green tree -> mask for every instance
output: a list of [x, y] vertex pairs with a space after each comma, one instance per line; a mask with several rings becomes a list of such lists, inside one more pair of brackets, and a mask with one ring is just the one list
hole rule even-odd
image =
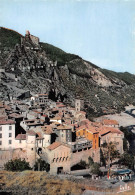
[[123, 147], [124, 151], [128, 151], [128, 143], [126, 138], [124, 136], [123, 143]]
[[101, 166], [105, 166], [106, 168], [106, 160], [104, 156], [103, 151], [104, 150], [100, 149], [100, 158]]
[[84, 168], [88, 167], [87, 166], [87, 163], [84, 161], [82, 159], [79, 163], [79, 165], [83, 167]]
[[4, 169], [10, 171], [18, 171], [31, 170], [31, 168], [28, 162], [26, 162], [24, 158], [23, 160], [21, 159], [13, 159], [15, 160], [11, 160], [7, 162], [4, 166]]
[[88, 166], [91, 167], [94, 163], [93, 159], [89, 156], [88, 159]]
[[120, 164], [123, 165], [127, 166], [127, 167], [132, 169], [134, 165], [134, 158], [133, 154], [126, 152], [124, 152], [121, 157], [119, 161]]
[[129, 141], [130, 141], [135, 138], [135, 137], [134, 133], [133, 133], [127, 129], [129, 128], [127, 127], [125, 127], [121, 126], [120, 129], [124, 134], [124, 137]]
[[100, 175], [101, 173], [100, 169], [100, 165], [99, 164], [95, 162], [95, 164], [94, 162], [92, 166], [91, 167], [91, 173], [93, 174]]
[[110, 163], [111, 160], [111, 164], [114, 159], [115, 161], [115, 159], [120, 157], [119, 151], [117, 150], [116, 145], [118, 145], [114, 142], [108, 142], [110, 143], [106, 143], [102, 144], [101, 149], [102, 150], [105, 161]]
[[40, 170], [38, 171], [44, 171], [48, 172], [50, 169], [50, 164], [49, 164], [45, 161], [41, 159], [38, 159], [35, 164], [34, 167], [35, 172], [36, 171]]

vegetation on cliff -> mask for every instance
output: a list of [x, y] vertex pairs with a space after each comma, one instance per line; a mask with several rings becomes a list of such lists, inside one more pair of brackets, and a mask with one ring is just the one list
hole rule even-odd
[[[73, 107], [73, 102], [76, 97], [84, 99], [84, 110], [86, 111], [89, 118], [96, 116], [118, 112], [124, 109], [124, 106], [131, 104], [135, 104], [135, 75], [126, 72], [124, 73], [117, 73], [113, 71], [102, 69], [95, 65], [90, 62], [84, 60], [79, 56], [67, 53], [62, 50], [47, 43], [39, 43], [40, 45], [39, 50], [35, 50], [30, 48], [20, 46], [21, 40], [22, 35], [14, 31], [0, 27], [0, 40], [1, 44], [0, 46], [1, 52], [0, 61], [2, 67], [5, 67], [8, 72], [15, 75], [19, 75], [20, 79], [16, 82], [8, 76], [3, 73], [2, 75], [1, 82], [3, 84], [0, 90], [1, 94], [0, 98], [4, 100], [3, 96], [7, 98], [10, 93], [14, 94], [18, 94], [19, 90], [22, 92], [22, 90], [29, 90], [33, 93], [45, 92], [49, 94], [51, 89], [55, 90], [61, 96], [64, 101], [70, 103]], [[53, 67], [54, 66], [47, 63], [51, 61], [50, 60], [54, 62], [57, 61], [57, 66]], [[15, 69], [11, 72], [11, 67]], [[4, 90], [8, 87], [8, 92]], [[16, 47], [17, 42], [18, 46]]]
[[17, 43], [21, 43], [21, 37], [23, 37], [22, 35], [17, 32], [10, 29], [5, 28], [1, 27], [0, 28], [0, 40], [1, 44], [0, 45], [0, 49], [3, 49], [5, 47], [10, 48], [14, 48], [14, 47]]
[[57, 61], [57, 65], [60, 66], [64, 66], [66, 62], [68, 62], [75, 59], [81, 59], [79, 56], [67, 53], [60, 49], [52, 45], [47, 43], [43, 43], [41, 42], [40, 44], [43, 50], [45, 50], [46, 53], [51, 60], [56, 61]]
[[12, 160], [11, 158], [11, 160], [7, 162], [4, 166], [5, 170], [10, 171], [18, 171], [31, 170], [29, 163], [24, 160], [20, 159], [14, 159]]
[[[55, 176], [51, 176], [45, 172], [24, 171], [22, 172], [14, 172], [0, 171], [0, 190], [11, 192], [13, 192], [13, 194], [31, 194], [35, 195], [37, 194], [56, 195], [60, 195], [71, 194], [78, 195], [82, 194], [83, 190], [84, 190], [84, 186], [78, 183], [64, 179], [60, 179], [59, 177]], [[2, 191], [0, 192], [1, 194], [2, 192]]]

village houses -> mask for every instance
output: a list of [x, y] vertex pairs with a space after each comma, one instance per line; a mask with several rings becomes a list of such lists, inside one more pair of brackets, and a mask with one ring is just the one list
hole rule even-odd
[[89, 121], [86, 117], [86, 113], [82, 110], [83, 104], [83, 100], [75, 99], [75, 107], [70, 107], [61, 102], [54, 102], [48, 98], [48, 94], [36, 94], [25, 101], [21, 100], [13, 100], [9, 102], [0, 102], [0, 161], [1, 167], [4, 166], [4, 163], [11, 159], [17, 158], [21, 157], [30, 163], [31, 167], [33, 167], [37, 159], [41, 158], [50, 164], [50, 174], [57, 174], [63, 172], [71, 173], [70, 172], [73, 166], [74, 166], [82, 160], [88, 161], [89, 156], [93, 158], [94, 162], [100, 163], [100, 148], [103, 143], [108, 143], [111, 141], [117, 143], [117, 148], [122, 155], [123, 151], [123, 141], [124, 135], [119, 129], [119, 125], [117, 121], [111, 120], [104, 120], [98, 123]]

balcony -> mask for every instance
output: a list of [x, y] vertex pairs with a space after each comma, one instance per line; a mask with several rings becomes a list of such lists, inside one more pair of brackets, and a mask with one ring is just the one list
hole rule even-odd
[[73, 145], [72, 146], [72, 152], [74, 152], [82, 150], [86, 150], [92, 148], [92, 142], [88, 141], [84, 143], [76, 143]]

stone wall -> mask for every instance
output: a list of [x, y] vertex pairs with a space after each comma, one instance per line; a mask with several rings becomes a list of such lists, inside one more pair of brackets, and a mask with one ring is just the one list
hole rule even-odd
[[72, 153], [71, 158], [71, 163], [70, 165], [71, 167], [75, 165], [81, 161], [82, 160], [88, 162], [88, 158], [89, 156], [92, 157], [94, 162], [98, 162], [99, 164], [100, 160], [100, 149], [97, 149], [95, 150], [91, 148], [91, 149], [78, 152], [74, 153]]

